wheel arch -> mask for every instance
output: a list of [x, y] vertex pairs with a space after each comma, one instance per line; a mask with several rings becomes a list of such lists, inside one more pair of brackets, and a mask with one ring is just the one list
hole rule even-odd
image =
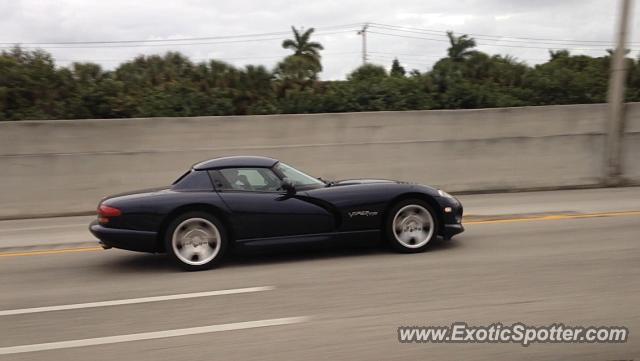
[[427, 194], [418, 192], [406, 192], [408, 193], [403, 193], [391, 199], [387, 204], [384, 210], [381, 218], [382, 220], [381, 230], [384, 232], [385, 230], [387, 219], [392, 208], [399, 202], [409, 199], [418, 199], [426, 202], [433, 210], [437, 219], [437, 225], [436, 234], [440, 234], [442, 227], [443, 221], [444, 221], [442, 213], [443, 212], [439, 212], [440, 206], [436, 200], [431, 196]]
[[[166, 230], [173, 219], [185, 213], [198, 211], [210, 214], [222, 222], [225, 228], [225, 232], [229, 240], [230, 241], [234, 239], [233, 229], [227, 214], [217, 207], [210, 204], [198, 203], [193, 203], [179, 206], [169, 212], [162, 220], [158, 229], [156, 244], [157, 250], [160, 252], [164, 252], [164, 238]], [[229, 242], [230, 246], [233, 243]]]

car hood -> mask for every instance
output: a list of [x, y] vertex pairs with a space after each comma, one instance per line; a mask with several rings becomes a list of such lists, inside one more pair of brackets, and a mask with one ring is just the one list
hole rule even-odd
[[399, 189], [405, 191], [412, 191], [426, 192], [432, 194], [437, 195], [437, 188], [412, 182], [400, 181], [384, 179], [348, 179], [344, 180], [336, 181], [329, 183], [327, 187], [318, 188], [318, 190], [325, 190], [330, 192], [332, 189], [337, 191], [340, 189], [363, 188], [370, 189], [374, 188], [395, 189]]
[[331, 186], [340, 186], [355, 185], [361, 184], [384, 183], [404, 183], [399, 181], [380, 179], [350, 179], [346, 180], [342, 180], [334, 182], [331, 183]]

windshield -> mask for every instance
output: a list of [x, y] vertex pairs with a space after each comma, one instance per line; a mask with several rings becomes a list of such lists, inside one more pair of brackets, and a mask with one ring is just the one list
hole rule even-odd
[[283, 176], [287, 178], [296, 186], [324, 185], [323, 182], [300, 171], [290, 166], [280, 162], [275, 167]]

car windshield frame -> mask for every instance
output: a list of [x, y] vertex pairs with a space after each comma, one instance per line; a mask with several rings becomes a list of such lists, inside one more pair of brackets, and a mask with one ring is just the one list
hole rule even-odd
[[[280, 176], [284, 179], [284, 178], [288, 178], [296, 187], [301, 188], [308, 188], [322, 187], [327, 186], [325, 182], [317, 178], [311, 176], [287, 164], [282, 162], [278, 162], [273, 166], [273, 170]], [[285, 171], [285, 170], [294, 173], [297, 177], [289, 177]], [[299, 180], [305, 180], [302, 182]]]

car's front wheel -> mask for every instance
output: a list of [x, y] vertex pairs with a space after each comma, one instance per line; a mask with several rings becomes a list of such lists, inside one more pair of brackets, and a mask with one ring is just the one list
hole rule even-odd
[[423, 201], [418, 199], [409, 199], [396, 203], [388, 213], [387, 219], [386, 230], [387, 238], [395, 250], [406, 253], [415, 253], [423, 251], [431, 245], [437, 236], [437, 218], [430, 205]]
[[226, 251], [228, 242], [225, 230], [221, 222], [210, 214], [202, 212], [189, 212], [176, 217], [169, 225], [165, 234], [165, 248], [169, 254], [179, 266], [188, 271], [194, 271], [212, 268], [220, 263]]

